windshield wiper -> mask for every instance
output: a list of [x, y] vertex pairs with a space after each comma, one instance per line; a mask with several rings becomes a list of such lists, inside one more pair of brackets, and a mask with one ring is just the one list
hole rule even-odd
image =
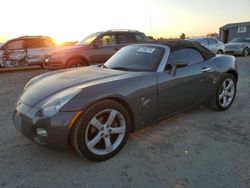
[[111, 69], [125, 71], [131, 71], [131, 69], [130, 68], [122, 67], [111, 67]]

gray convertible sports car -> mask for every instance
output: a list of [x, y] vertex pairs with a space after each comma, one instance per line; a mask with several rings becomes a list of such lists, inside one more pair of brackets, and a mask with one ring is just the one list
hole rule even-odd
[[217, 56], [196, 42], [175, 40], [166, 42], [153, 42], [131, 45], [123, 48], [103, 65], [99, 67], [94, 66], [70, 69], [47, 73], [31, 79], [26, 85], [13, 114], [13, 121], [15, 126], [23, 135], [40, 144], [56, 148], [66, 147], [69, 141], [79, 154], [91, 160], [105, 160], [115, 155], [124, 146], [129, 134], [137, 129], [154, 123], [167, 116], [195, 105], [204, 104], [215, 110], [222, 111], [227, 110], [234, 101], [238, 76], [235, 59], [233, 56], [223, 55]]

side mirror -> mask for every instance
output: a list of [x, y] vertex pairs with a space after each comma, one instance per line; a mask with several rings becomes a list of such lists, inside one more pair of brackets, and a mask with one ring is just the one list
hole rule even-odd
[[174, 77], [176, 73], [176, 71], [177, 68], [182, 68], [187, 66], [189, 64], [187, 62], [183, 60], [179, 60], [179, 61], [174, 62], [171, 64], [172, 68], [171, 73]]

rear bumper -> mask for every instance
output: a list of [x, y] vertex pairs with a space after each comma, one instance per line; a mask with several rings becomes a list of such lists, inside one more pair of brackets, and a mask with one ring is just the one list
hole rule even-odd
[[[55, 149], [65, 149], [68, 144], [68, 137], [71, 129], [67, 127], [70, 124], [71, 120], [74, 116], [75, 112], [59, 112], [55, 115], [51, 117], [47, 118], [40, 118], [35, 115], [39, 110], [28, 106], [24, 104], [20, 104], [13, 112], [13, 123], [17, 130], [23, 135], [29, 139], [39, 144]], [[42, 136], [37, 133], [38, 128], [47, 131], [47, 136]]]

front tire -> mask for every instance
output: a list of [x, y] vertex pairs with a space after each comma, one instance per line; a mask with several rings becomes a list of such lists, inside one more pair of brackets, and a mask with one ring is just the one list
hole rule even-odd
[[232, 104], [235, 98], [236, 93], [237, 89], [236, 84], [236, 80], [234, 76], [230, 74], [226, 73], [227, 74], [223, 75], [216, 85], [215, 92], [214, 92], [211, 100], [209, 106], [210, 109], [218, 111], [224, 111], [228, 109]]
[[127, 140], [130, 128], [130, 118], [128, 113], [124, 107], [119, 103], [112, 100], [103, 100], [92, 105], [84, 111], [77, 122], [73, 127], [71, 133], [71, 142], [76, 151], [81, 155], [86, 157], [87, 159], [95, 161], [103, 161], [108, 159], [112, 157], [118, 153], [122, 148], [125, 144]]
[[77, 67], [87, 66], [87, 64], [85, 60], [78, 58], [74, 58], [76, 59], [69, 60], [69, 62], [67, 64], [66, 68], [70, 68]]

